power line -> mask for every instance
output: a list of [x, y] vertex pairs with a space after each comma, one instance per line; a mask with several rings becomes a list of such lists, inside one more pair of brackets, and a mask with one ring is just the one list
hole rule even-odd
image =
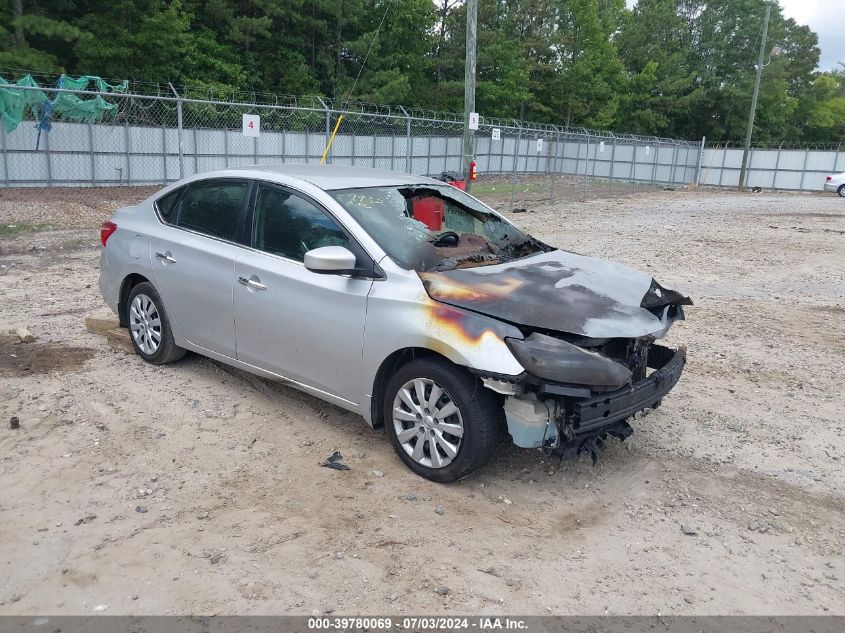
[[349, 92], [345, 103], [348, 105], [355, 88], [364, 68], [371, 51], [377, 39], [388, 12], [392, 4], [393, 0], [389, 0], [386, 8], [378, 27], [375, 32], [372, 40], [365, 56], [362, 62], [357, 75]]

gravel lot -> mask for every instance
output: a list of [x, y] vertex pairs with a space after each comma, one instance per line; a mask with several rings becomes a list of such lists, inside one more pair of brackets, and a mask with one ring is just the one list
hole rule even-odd
[[[845, 614], [845, 454], [842, 377], [845, 373], [845, 202], [833, 196], [665, 192], [532, 208], [511, 218], [539, 237], [562, 247], [630, 263], [694, 298], [686, 321], [673, 329], [670, 342], [689, 346], [689, 362], [684, 377], [660, 409], [635, 421], [635, 434], [623, 444], [614, 440], [594, 468], [587, 456], [558, 463], [505, 444], [491, 465], [470, 480], [445, 487], [416, 478], [394, 457], [387, 438], [351, 414], [284, 387], [262, 381], [193, 354], [174, 366], [152, 367], [84, 331], [83, 316], [99, 309], [97, 226], [113, 209], [147, 193], [136, 190], [0, 190], [0, 329], [25, 326], [37, 337], [34, 343], [0, 346], [0, 614], [223, 614], [318, 613]], [[352, 469], [343, 473], [318, 466], [335, 449]], [[9, 416], [19, 416], [21, 429], [9, 429]]]

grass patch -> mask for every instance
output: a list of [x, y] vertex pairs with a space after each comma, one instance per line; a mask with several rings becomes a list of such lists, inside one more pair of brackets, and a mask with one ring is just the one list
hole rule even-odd
[[53, 225], [46, 223], [39, 223], [33, 224], [22, 222], [16, 223], [6, 223], [0, 224], [0, 236], [6, 237], [26, 233], [37, 232], [52, 229]]

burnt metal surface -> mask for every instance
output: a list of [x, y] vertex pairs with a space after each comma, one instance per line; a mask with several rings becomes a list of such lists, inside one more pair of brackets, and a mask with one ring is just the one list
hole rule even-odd
[[673, 388], [680, 378], [686, 359], [686, 350], [682, 347], [675, 351], [655, 344], [649, 351], [649, 365], [658, 369], [645, 379], [635, 383], [629, 388], [624, 388], [584, 400], [577, 400], [572, 403], [571, 420], [576, 433], [588, 432], [617, 421], [624, 421], [636, 412], [649, 408], [657, 408], [662, 398]]
[[680, 306], [692, 304], [689, 298], [660, 286], [648, 275], [612, 261], [556, 250], [497, 265], [466, 269], [419, 273], [428, 294], [437, 301], [465, 308], [519, 325], [595, 338], [634, 338], [662, 333], [671, 322], [684, 316]]

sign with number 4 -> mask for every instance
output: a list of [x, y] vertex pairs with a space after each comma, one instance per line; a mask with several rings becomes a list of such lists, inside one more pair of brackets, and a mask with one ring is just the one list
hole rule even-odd
[[244, 114], [242, 116], [242, 132], [245, 137], [258, 137], [260, 133], [260, 115]]

